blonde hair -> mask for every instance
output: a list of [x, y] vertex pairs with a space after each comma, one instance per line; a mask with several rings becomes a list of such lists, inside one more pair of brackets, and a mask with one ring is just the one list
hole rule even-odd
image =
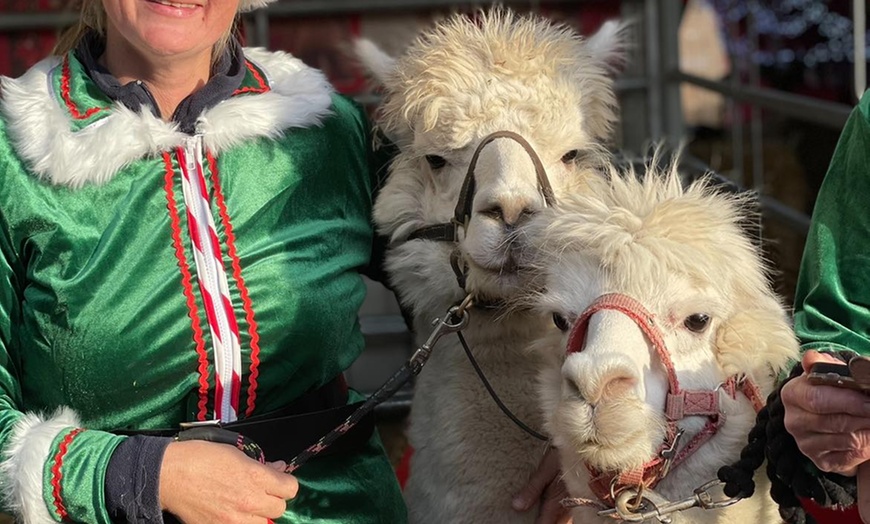
[[53, 55], [61, 56], [66, 54], [75, 48], [87, 32], [92, 31], [102, 35], [105, 35], [105, 21], [106, 15], [101, 0], [73, 0], [68, 8], [73, 11], [79, 3], [80, 12], [78, 21], [71, 27], [61, 32], [57, 42], [52, 52]]
[[[105, 35], [106, 29], [106, 14], [101, 0], [72, 0], [69, 6], [69, 10], [75, 10], [78, 5], [80, 13], [78, 21], [71, 27], [61, 33], [51, 55], [62, 56], [74, 49], [88, 32], [93, 31], [100, 35]], [[214, 45], [212, 51], [212, 64], [225, 52], [229, 45], [233, 36], [237, 34], [238, 16], [228, 29]]]

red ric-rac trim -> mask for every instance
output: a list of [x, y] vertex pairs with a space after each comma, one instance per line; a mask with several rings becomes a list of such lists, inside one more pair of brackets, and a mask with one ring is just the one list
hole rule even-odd
[[87, 109], [85, 113], [81, 113], [78, 107], [72, 99], [70, 93], [71, 73], [70, 71], [69, 58], [68, 56], [63, 59], [61, 78], [61, 96], [72, 117], [77, 120], [83, 120], [88, 118], [100, 111], [109, 109], [105, 107], [92, 107]]
[[264, 93], [270, 91], [270, 88], [258, 70], [253, 66], [251, 62], [246, 60], [246, 66], [258, 83], [258, 86], [242, 87], [234, 91], [233, 95], [237, 95], [247, 93]]
[[63, 475], [61, 469], [63, 465], [63, 461], [70, 445], [75, 437], [84, 430], [81, 428], [76, 428], [68, 433], [60, 443], [58, 450], [53, 459], [51, 470], [51, 482], [54, 507], [57, 515], [62, 522], [72, 522], [63, 501], [61, 487], [62, 477]]
[[258, 326], [255, 318], [249, 293], [242, 276], [240, 263], [235, 244], [235, 237], [227, 210], [219, 177], [217, 161], [210, 151], [206, 153], [212, 175], [216, 199], [221, 219], [227, 238], [227, 251], [232, 261], [233, 275], [238, 285], [249, 329], [251, 352], [251, 360], [246, 412], [244, 416], [249, 417], [254, 411], [257, 392], [260, 358]]
[[207, 412], [206, 408], [208, 393], [208, 360], [198, 313], [191, 282], [192, 278], [184, 252], [181, 237], [180, 221], [173, 186], [174, 173], [170, 154], [166, 151], [163, 155], [165, 166], [165, 189], [167, 197], [167, 206], [170, 214], [173, 242], [176, 256], [182, 275], [182, 282], [190, 317], [198, 359], [199, 387], [199, 396], [197, 420], [205, 420]]

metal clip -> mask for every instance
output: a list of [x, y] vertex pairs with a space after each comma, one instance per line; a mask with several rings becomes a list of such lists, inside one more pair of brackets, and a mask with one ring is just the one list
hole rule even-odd
[[684, 433], [684, 429], [679, 429], [676, 434], [674, 439], [670, 446], [660, 452], [660, 456], [664, 459], [662, 464], [662, 468], [658, 478], [664, 478], [669, 472], [677, 453], [677, 449], [680, 441]]
[[621, 492], [615, 502], [615, 508], [598, 513], [599, 516], [606, 516], [610, 518], [627, 522], [643, 522], [653, 518], [660, 523], [667, 524], [672, 522], [669, 514], [698, 506], [694, 497], [682, 501], [674, 502], [669, 501], [654, 491], [649, 489], [645, 490], [641, 498], [640, 506], [635, 506], [635, 501], [638, 497], [638, 492], [634, 488]]
[[412, 371], [415, 375], [418, 374], [430, 356], [433, 348], [440, 338], [447, 334], [458, 332], [465, 328], [469, 322], [470, 316], [468, 309], [471, 300], [470, 295], [459, 305], [451, 307], [443, 319], [437, 318], [432, 321], [434, 328], [425, 343], [414, 352], [410, 360]]
[[179, 426], [182, 431], [196, 428], [201, 427], [215, 427], [219, 428], [223, 426], [220, 420], [206, 420], [204, 421], [197, 421], [183, 422], [179, 423]]
[[[706, 509], [721, 509], [732, 505], [742, 500], [742, 497], [729, 497], [724, 494], [724, 489], [725, 483], [717, 479], [713, 479], [694, 490], [694, 496], [697, 498], [699, 507]], [[709, 492], [715, 487], [720, 488], [721, 494], [718, 498]]]
[[651, 519], [655, 519], [659, 522], [665, 524], [672, 522], [670, 514], [698, 507], [706, 510], [719, 509], [730, 506], [742, 499], [738, 497], [716, 496], [710, 492], [715, 487], [721, 487], [725, 484], [718, 480], [713, 480], [695, 489], [692, 495], [682, 500], [672, 502], [650, 489], [644, 490], [641, 496], [641, 502], [639, 506], [634, 506], [639, 493], [636, 489], [628, 489], [619, 494], [615, 501], [615, 508], [597, 512], [600, 516], [628, 522], [641, 522]]

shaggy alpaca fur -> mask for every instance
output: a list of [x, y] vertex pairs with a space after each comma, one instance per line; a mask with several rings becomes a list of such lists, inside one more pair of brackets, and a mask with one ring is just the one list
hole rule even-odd
[[[729, 377], [743, 373], [760, 387], [763, 398], [772, 390], [776, 376], [799, 354], [784, 308], [771, 289], [759, 250], [741, 228], [746, 218], [743, 197], [715, 193], [704, 180], [684, 189], [674, 166], [664, 173], [651, 166], [645, 178], [612, 172], [610, 186], [596, 195], [573, 195], [532, 220], [526, 231], [536, 244], [544, 290], [533, 299], [536, 308], [573, 320], [603, 293], [621, 292], [640, 301], [653, 315], [664, 337], [682, 389], [714, 390]], [[587, 485], [589, 474], [583, 462], [605, 471], [624, 471], [651, 460], [663, 440], [666, 373], [647, 338], [627, 316], [604, 310], [592, 316], [584, 350], [564, 357], [566, 334], [552, 334], [534, 343], [532, 350], [551, 356], [553, 347], [562, 350], [547, 365], [541, 376], [541, 393], [547, 428], [560, 452], [566, 483], [573, 496], [594, 498]], [[721, 409], [726, 413], [725, 425], [694, 454], [673, 470], [655, 489], [671, 501], [685, 499], [697, 487], [716, 478], [718, 468], [737, 459], [755, 419], [754, 407], [741, 393], [734, 398], [720, 392]], [[775, 504], [764, 494], [767, 480], [757, 479], [765, 484], [754, 498], [719, 511], [692, 510], [675, 516], [674, 523], [778, 522]], [[688, 417], [677, 423], [687, 431], [681, 445], [687, 444], [707, 420], [703, 417]], [[609, 522], [588, 508], [577, 508], [574, 522]], [[698, 313], [709, 316], [709, 324], [699, 332], [690, 331], [686, 319]]]
[[[57, 56], [40, 62], [18, 79], [0, 77], [0, 107], [15, 148], [34, 173], [56, 184], [76, 188], [88, 183], [104, 183], [131, 162], [179, 146], [187, 136], [177, 130], [177, 126], [159, 119], [146, 110], [136, 113], [117, 103], [102, 117], [80, 130], [73, 130], [67, 109], [51, 89], [52, 78], [59, 73], [61, 61]], [[265, 71], [271, 91], [253, 96], [235, 96], [203, 112], [197, 123], [197, 130], [203, 134], [204, 145], [215, 154], [255, 137], [278, 137], [288, 128], [317, 125], [329, 114], [333, 90], [324, 75], [285, 53], [246, 48], [246, 57]]]
[[[578, 111], [586, 140], [603, 140], [608, 138], [616, 119], [616, 101], [612, 86], [611, 72], [622, 60], [622, 25], [610, 21], [591, 39], [582, 39], [568, 26], [554, 26], [543, 19], [525, 19], [520, 21], [508, 12], [492, 12], [479, 26], [465, 17], [454, 17], [421, 37], [382, 79], [388, 94], [384, 102], [380, 124], [386, 134], [403, 146], [415, 139], [415, 130], [434, 132], [433, 143], [451, 149], [463, 147], [479, 135], [479, 123], [502, 117], [507, 109], [520, 112], [530, 128], [539, 130], [552, 143], [564, 138], [564, 128], [555, 124], [564, 124], [563, 111]], [[542, 107], [536, 104], [541, 100], [548, 101]]]
[[[422, 343], [431, 329], [429, 322], [465, 296], [450, 267], [450, 252], [457, 248], [467, 269], [467, 290], [483, 300], [504, 301], [518, 294], [527, 284], [523, 269], [528, 257], [525, 239], [516, 234], [516, 227], [542, 208], [543, 202], [529, 155], [515, 142], [499, 138], [482, 149], [475, 173], [476, 187], [471, 218], [456, 244], [422, 240], [406, 241], [409, 234], [422, 226], [446, 222], [451, 217], [473, 151], [484, 137], [498, 130], [510, 130], [526, 138], [542, 160], [557, 199], [568, 193], [587, 191], [601, 179], [594, 170], [603, 143], [617, 117], [610, 73], [621, 58], [624, 34], [622, 25], [609, 22], [590, 40], [538, 17], [519, 17], [506, 10], [495, 10], [474, 19], [457, 15], [421, 36], [402, 57], [394, 60], [369, 43], [358, 43], [358, 54], [383, 85], [385, 98], [378, 125], [400, 149], [375, 205], [374, 217], [380, 231], [393, 241], [387, 257], [387, 270], [401, 301], [413, 311], [417, 340]], [[415, 452], [405, 493], [412, 523], [475, 522], [532, 523], [536, 510], [521, 515], [511, 509], [511, 496], [525, 484], [547, 447], [524, 433], [497, 409], [481, 384], [454, 337], [441, 339], [428, 365], [416, 382], [409, 437]], [[473, 352], [501, 398], [523, 421], [538, 429], [542, 423], [535, 399], [535, 379], [543, 356], [524, 350], [530, 342], [552, 327], [545, 317], [525, 311], [497, 311], [475, 308], [464, 332]]]

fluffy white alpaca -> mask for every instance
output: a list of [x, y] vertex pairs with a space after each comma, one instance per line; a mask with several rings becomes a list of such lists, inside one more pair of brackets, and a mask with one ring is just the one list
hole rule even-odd
[[[567, 486], [572, 496], [596, 499], [588, 484], [590, 475], [584, 463], [600, 471], [625, 472], [653, 459], [665, 439], [665, 406], [669, 375], [651, 340], [634, 321], [620, 311], [601, 310], [591, 315], [581, 352], [564, 353], [574, 320], [600, 295], [617, 292], [634, 298], [651, 314], [662, 335], [682, 390], [716, 390], [725, 421], [719, 432], [668, 473], [654, 490], [673, 502], [691, 496], [694, 489], [715, 478], [718, 468], [737, 460], [756, 417], [748, 397], [739, 392], [733, 397], [721, 386], [730, 377], [743, 373], [759, 387], [762, 400], [770, 393], [776, 376], [799, 351], [784, 308], [771, 290], [759, 249], [741, 228], [746, 218], [741, 197], [713, 192], [703, 181], [683, 189], [675, 169], [651, 169], [643, 179], [611, 172], [611, 185], [599, 195], [562, 198], [557, 208], [538, 215], [526, 226], [529, 236], [536, 239], [544, 290], [532, 299], [540, 310], [553, 312], [566, 331], [537, 341], [535, 351], [543, 355], [551, 347], [560, 349], [540, 377], [545, 425], [559, 450]], [[755, 496], [719, 511], [696, 509], [674, 515], [674, 523], [779, 523], [775, 504], [768, 498], [769, 482], [759, 477]], [[680, 446], [686, 446], [709, 419], [692, 415], [676, 422], [685, 432]], [[575, 509], [574, 522], [612, 522], [587, 506]]]
[[[476, 184], [470, 221], [455, 243], [407, 239], [414, 229], [450, 221], [473, 151], [485, 136], [502, 129], [520, 134], [537, 151], [557, 199], [570, 192], [581, 192], [600, 179], [591, 168], [617, 117], [611, 68], [622, 59], [623, 26], [609, 22], [590, 40], [539, 17], [519, 17], [506, 10], [495, 10], [473, 19], [455, 15], [420, 37], [401, 58], [393, 60], [365, 41], [356, 46], [362, 61], [383, 85], [385, 97], [378, 125], [400, 149], [375, 206], [374, 217], [379, 229], [392, 240], [386, 266], [402, 302], [412, 310], [418, 342], [424, 341], [431, 329], [430, 322], [464, 297], [449, 261], [455, 249], [467, 271], [467, 291], [495, 308], [474, 307], [465, 335], [476, 357], [506, 404], [532, 428], [542, 428], [534, 388], [542, 357], [524, 350], [531, 341], [553, 327], [545, 317], [525, 311], [508, 312], [497, 306], [525, 288], [526, 240], [515, 233], [518, 227], [545, 206], [530, 156], [517, 142], [502, 137], [482, 149], [475, 174]], [[409, 434], [414, 451], [406, 494], [411, 522], [453, 523], [472, 522], [531, 523], [536, 511], [520, 515], [511, 509], [511, 496], [525, 484], [547, 447], [513, 425], [497, 408], [472, 370], [455, 336], [442, 339], [415, 386]]]

